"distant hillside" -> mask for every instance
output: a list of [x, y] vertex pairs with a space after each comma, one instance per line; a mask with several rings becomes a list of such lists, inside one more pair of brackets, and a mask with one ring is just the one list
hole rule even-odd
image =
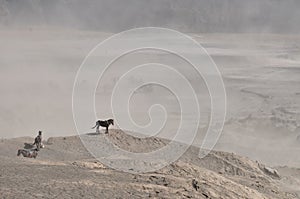
[[23, 25], [27, 26], [36, 25], [50, 25], [72, 27], [76, 28], [109, 31], [118, 31], [136, 27], [151, 26], [161, 26], [189, 32], [277, 32], [299, 32], [300, 28], [298, 23], [300, 16], [299, 7], [300, 9], [300, 0], [180, 0], [89, 0], [85, 1], [79, 0], [6, 0], [0, 0], [0, 24], [6, 26], [14, 26]]

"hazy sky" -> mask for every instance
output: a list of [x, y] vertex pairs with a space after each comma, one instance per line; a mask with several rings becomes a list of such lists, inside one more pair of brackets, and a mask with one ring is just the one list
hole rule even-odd
[[131, 28], [149, 26], [161, 26], [175, 29], [186, 32], [286, 32], [298, 32], [300, 29], [298, 24], [300, 16], [299, 10], [300, 4], [299, 0], [192, 0], [98, 0], [89, 0], [85, 1], [77, 0], [25, 0], [21, 1], [17, 0], [0, 0], [0, 24], [7, 26], [34, 26], [39, 25], [43, 26], [47, 25], [62, 26], [70, 28], [77, 28], [90, 30], [113, 31], [125, 30]]

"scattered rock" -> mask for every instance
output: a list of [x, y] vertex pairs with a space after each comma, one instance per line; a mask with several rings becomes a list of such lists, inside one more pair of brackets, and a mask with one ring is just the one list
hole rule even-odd
[[198, 181], [194, 179], [192, 181], [192, 185], [195, 190], [197, 191], [199, 188]]
[[273, 178], [280, 179], [280, 177], [279, 172], [275, 169], [268, 167], [264, 166], [266, 165], [261, 165], [261, 163], [259, 166], [262, 171], [266, 174], [272, 177]]

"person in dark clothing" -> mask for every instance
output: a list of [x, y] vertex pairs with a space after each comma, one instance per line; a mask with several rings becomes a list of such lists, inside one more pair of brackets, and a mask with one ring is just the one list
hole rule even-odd
[[39, 130], [38, 135], [35, 139], [33, 145], [36, 145], [36, 149], [39, 151], [41, 147], [42, 149], [42, 131], [40, 131]]

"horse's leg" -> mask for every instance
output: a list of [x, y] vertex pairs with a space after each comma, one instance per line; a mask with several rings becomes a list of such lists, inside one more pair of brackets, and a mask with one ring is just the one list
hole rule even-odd
[[100, 133], [99, 129], [99, 125], [97, 125], [96, 132], [96, 133]]
[[21, 152], [22, 151], [18, 150], [17, 156], [20, 156]]
[[108, 126], [106, 126], [106, 132], [104, 133], [108, 134]]

